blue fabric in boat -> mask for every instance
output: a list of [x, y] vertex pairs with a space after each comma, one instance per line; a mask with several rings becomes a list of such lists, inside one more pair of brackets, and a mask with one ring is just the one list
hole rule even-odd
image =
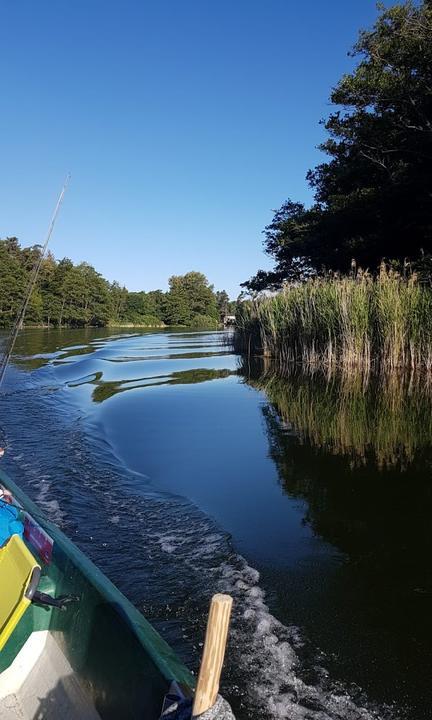
[[13, 534], [18, 534], [22, 539], [24, 530], [23, 524], [19, 519], [19, 510], [15, 507], [1, 500], [0, 501], [0, 547], [2, 547]]

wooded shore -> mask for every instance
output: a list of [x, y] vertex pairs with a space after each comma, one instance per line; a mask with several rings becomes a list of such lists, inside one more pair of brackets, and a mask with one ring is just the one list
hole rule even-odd
[[[85, 262], [75, 264], [68, 258], [57, 260], [49, 252], [42, 260], [37, 282], [31, 295], [26, 314], [26, 326], [43, 327], [157, 327], [173, 326], [218, 328], [223, 316], [228, 313], [233, 304], [224, 290], [216, 291], [203, 273], [191, 271], [183, 275], [172, 275], [168, 280], [169, 290], [131, 291], [117, 282], [109, 282], [89, 264]], [[41, 259], [41, 250], [40, 246], [22, 247], [16, 237], [0, 238], [0, 327], [7, 328], [13, 325], [23, 301], [32, 270]]]

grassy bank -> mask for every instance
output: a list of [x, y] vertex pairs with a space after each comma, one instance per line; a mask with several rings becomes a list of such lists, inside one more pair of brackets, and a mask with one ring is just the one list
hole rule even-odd
[[311, 280], [296, 286], [287, 286], [277, 295], [243, 303], [237, 314], [237, 327], [235, 339], [237, 349], [248, 354], [264, 354], [284, 362], [296, 362], [314, 364], [369, 367], [373, 365], [387, 368], [406, 367], [432, 369], [432, 289], [420, 284], [415, 275], [405, 278], [383, 266], [377, 279], [360, 272], [354, 277], [329, 277]]

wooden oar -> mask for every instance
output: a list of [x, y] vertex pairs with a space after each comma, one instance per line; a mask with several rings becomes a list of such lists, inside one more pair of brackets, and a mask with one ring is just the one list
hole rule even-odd
[[193, 719], [212, 707], [217, 699], [220, 679], [224, 658], [227, 640], [232, 604], [231, 596], [223, 594], [215, 594], [211, 601], [201, 664], [194, 699], [192, 714]]

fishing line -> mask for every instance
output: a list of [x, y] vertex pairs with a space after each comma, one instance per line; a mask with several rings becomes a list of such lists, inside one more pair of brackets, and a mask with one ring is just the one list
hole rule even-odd
[[54, 227], [70, 178], [70, 174], [68, 174], [57, 201], [43, 246], [39, 256], [35, 262], [23, 300], [21, 307], [19, 311], [7, 342], [0, 366], [0, 387], [1, 387], [13, 348], [19, 332], [22, 326], [29, 301], [39, 274], [48, 246]]
[[[45, 258], [48, 246], [61, 205], [70, 179], [70, 174], [68, 174], [65, 181], [57, 201], [48, 229], [45, 241], [32, 269], [26, 291], [25, 292], [22, 303], [9, 336], [6, 342], [2, 358], [0, 362], [0, 389], [2, 384], [13, 350], [18, 335], [22, 327], [25, 318], [26, 310], [38, 277], [43, 261]], [[0, 427], [0, 433], [5, 438], [5, 431]], [[4, 447], [2, 447], [3, 452], [1, 456], [4, 455]]]

